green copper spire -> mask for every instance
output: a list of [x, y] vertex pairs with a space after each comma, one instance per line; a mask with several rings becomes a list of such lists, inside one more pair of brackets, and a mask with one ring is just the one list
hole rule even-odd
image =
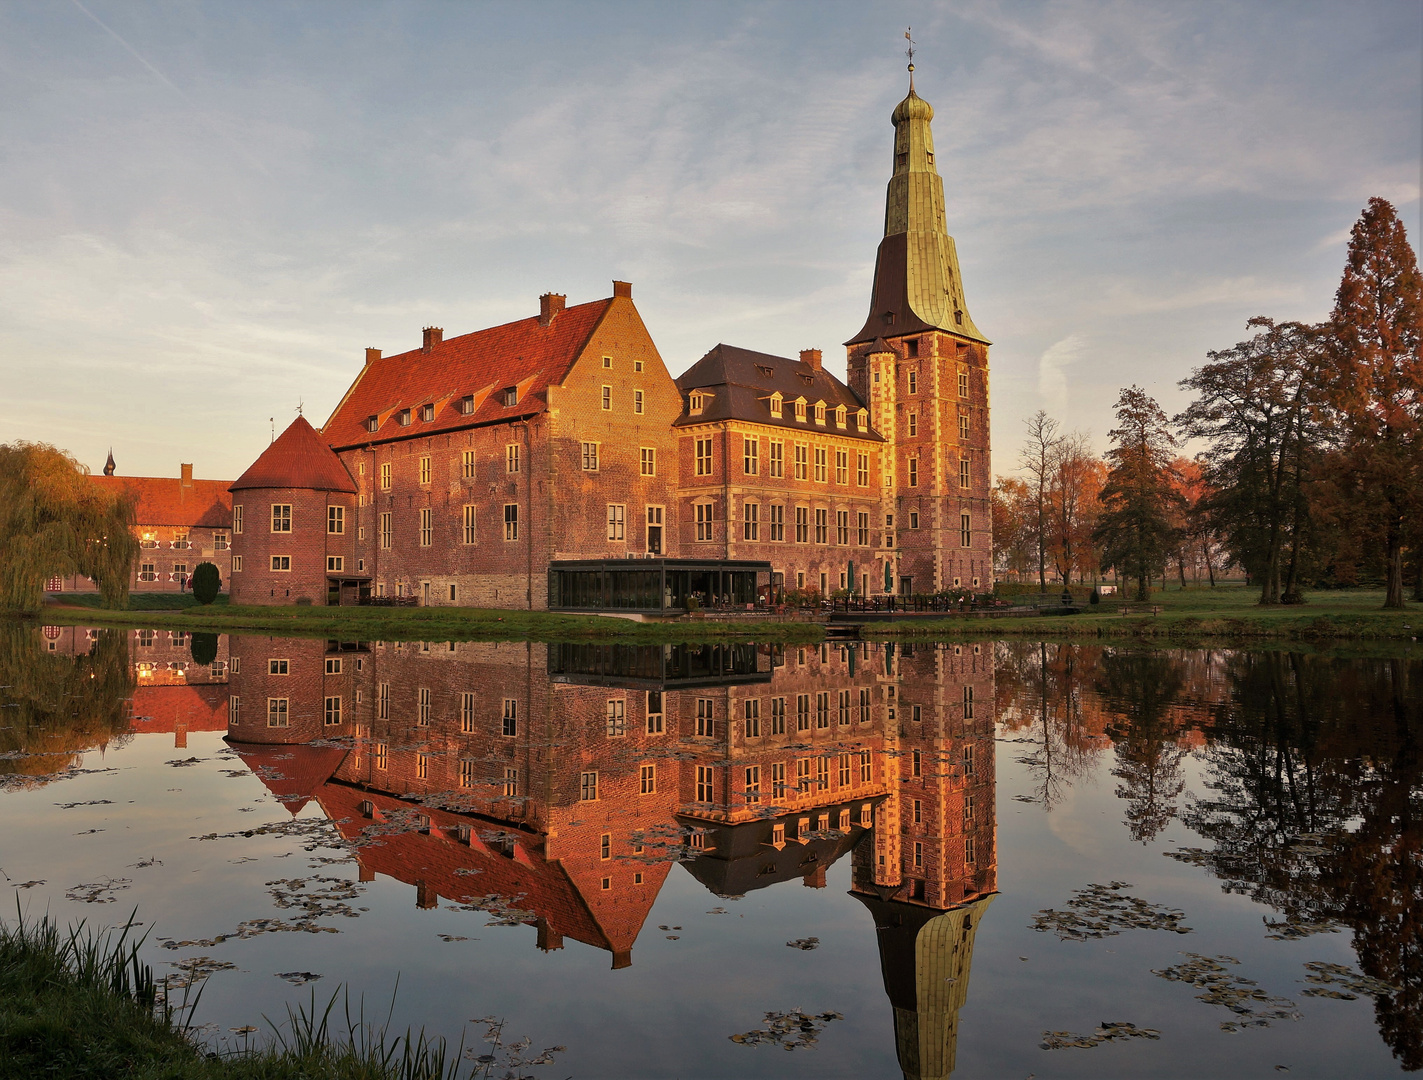
[[849, 344], [936, 328], [987, 343], [967, 311], [954, 240], [947, 232], [943, 182], [936, 168], [931, 123], [935, 110], [914, 91], [912, 66], [910, 92], [891, 114], [895, 129], [894, 168], [887, 190], [884, 238], [879, 249], [870, 313], [864, 328]]

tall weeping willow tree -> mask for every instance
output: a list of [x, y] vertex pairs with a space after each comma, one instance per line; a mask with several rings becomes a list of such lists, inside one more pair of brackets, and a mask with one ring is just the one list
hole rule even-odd
[[132, 567], [140, 549], [134, 534], [135, 501], [129, 494], [113, 494], [88, 481], [88, 470], [66, 452], [46, 444], [19, 442], [0, 445], [0, 609], [35, 611], [41, 607], [46, 579], [77, 574], [94, 579], [106, 607], [121, 608], [127, 604]]

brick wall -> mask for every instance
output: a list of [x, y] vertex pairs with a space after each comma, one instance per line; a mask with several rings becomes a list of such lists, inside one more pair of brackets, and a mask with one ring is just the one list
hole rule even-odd
[[[328, 557], [342, 559], [343, 573], [349, 573], [355, 547], [352, 523], [355, 518], [356, 498], [348, 493], [289, 489], [247, 489], [234, 492], [233, 568], [229, 591], [232, 604], [273, 605], [293, 604], [304, 599], [316, 605], [326, 604]], [[273, 506], [291, 506], [291, 528], [289, 532], [273, 531]], [[328, 509], [331, 505], [343, 508], [343, 532], [328, 533]], [[290, 570], [272, 570], [272, 557], [290, 560]], [[242, 531], [236, 531], [236, 520], [240, 515]]]

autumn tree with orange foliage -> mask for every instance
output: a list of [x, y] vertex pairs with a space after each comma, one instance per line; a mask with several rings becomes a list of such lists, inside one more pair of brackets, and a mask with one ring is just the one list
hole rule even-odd
[[998, 477], [991, 493], [991, 504], [993, 527], [993, 564], [995, 572], [1021, 581], [1027, 574], [1034, 560], [1036, 531], [1033, 526], [1035, 504], [1028, 482], [1016, 477]]
[[1379, 539], [1384, 549], [1386, 572], [1386, 608], [1404, 608], [1403, 576], [1405, 543], [1419, 540], [1417, 519], [1423, 514], [1423, 341], [1423, 289], [1415, 254], [1392, 204], [1373, 197], [1352, 230], [1345, 267], [1330, 322], [1331, 353], [1326, 390], [1350, 492], [1357, 505], [1357, 525]]

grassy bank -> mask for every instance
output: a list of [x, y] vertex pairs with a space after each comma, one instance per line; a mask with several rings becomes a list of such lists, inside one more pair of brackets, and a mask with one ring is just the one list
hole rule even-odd
[[99, 608], [97, 598], [77, 593], [64, 598], [65, 603], [47, 606], [37, 618], [51, 624], [181, 629], [190, 631], [247, 632], [356, 640], [611, 641], [648, 644], [741, 641], [794, 644], [817, 643], [824, 637], [819, 624], [798, 622], [683, 620], [671, 623], [635, 623], [625, 619], [526, 611], [442, 607], [392, 608], [370, 607], [253, 607], [229, 605], [224, 597], [207, 608], [196, 604], [191, 598], [166, 594], [132, 596], [129, 610], [115, 611]]
[[198, 1045], [175, 1021], [176, 1014], [162, 1006], [151, 968], [138, 960], [138, 946], [128, 928], [106, 933], [86, 930], [83, 925], [65, 934], [47, 917], [39, 922], [0, 925], [0, 1078], [54, 1077], [64, 1080], [284, 1080], [453, 1080], [460, 1075], [475, 1076], [477, 1065], [460, 1069], [460, 1050], [413, 1032], [391, 1040], [382, 1028], [349, 1023], [343, 1036], [333, 1032], [331, 1006], [297, 1011], [261, 1045], [214, 1055]]
[[1365, 589], [1312, 592], [1303, 605], [1262, 607], [1257, 604], [1258, 590], [1235, 584], [1221, 586], [1153, 591], [1149, 604], [1159, 606], [1159, 614], [1139, 613], [1140, 604], [1131, 603], [1133, 614], [1120, 615], [1121, 599], [1105, 598], [1101, 604], [1075, 615], [985, 619], [949, 618], [888, 627], [867, 626], [864, 636], [879, 639], [959, 637], [1106, 638], [1155, 638], [1187, 641], [1221, 639], [1242, 641], [1351, 639], [1409, 642], [1423, 632], [1423, 604], [1411, 603], [1406, 611], [1383, 611], [1384, 591]]

